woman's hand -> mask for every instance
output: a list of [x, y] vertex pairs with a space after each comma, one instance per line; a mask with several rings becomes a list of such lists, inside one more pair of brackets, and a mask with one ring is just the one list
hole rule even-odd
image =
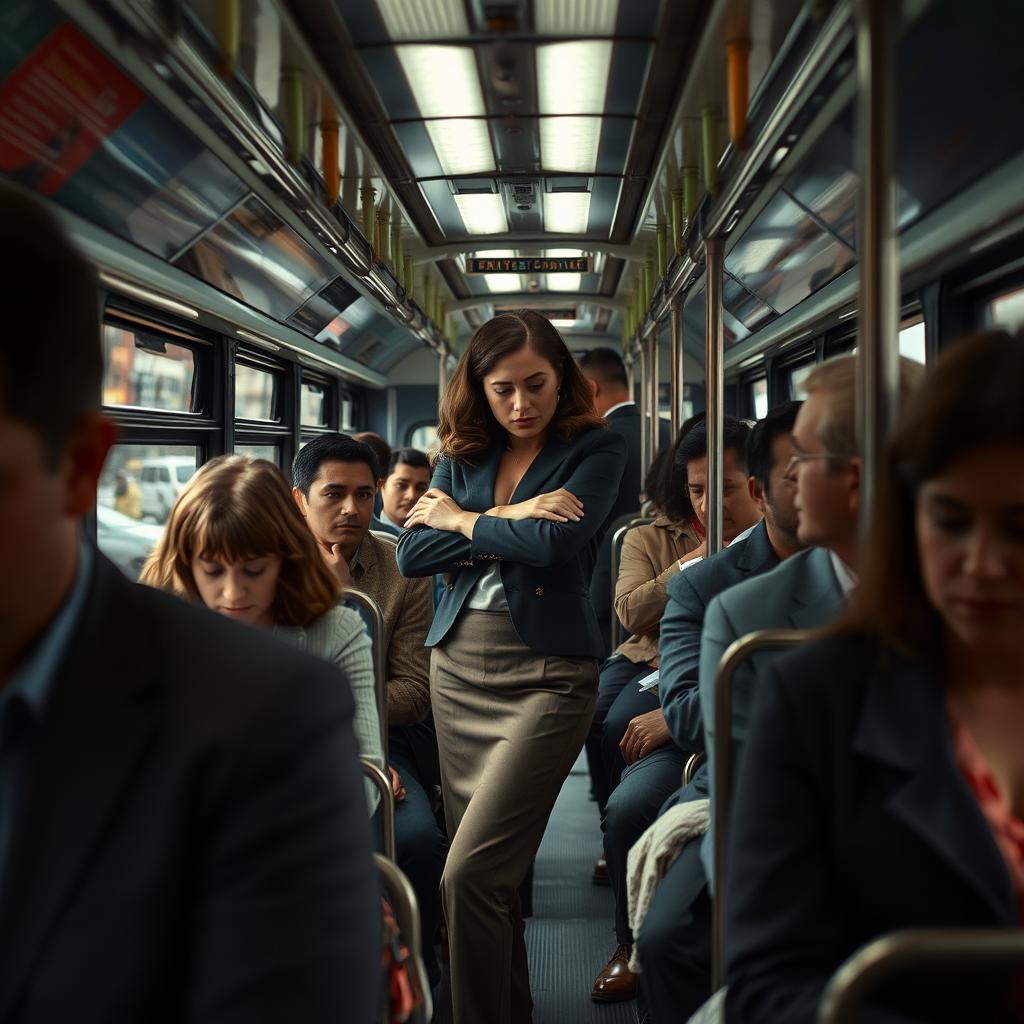
[[399, 774], [394, 767], [389, 766], [388, 770], [390, 777], [391, 784], [396, 803], [400, 803], [404, 801], [406, 797], [406, 791]]
[[461, 533], [468, 538], [472, 538], [472, 529], [479, 514], [466, 512], [448, 495], [439, 489], [431, 488], [420, 497], [404, 523], [406, 529], [421, 525], [448, 532]]
[[574, 495], [563, 487], [513, 505], [498, 506], [486, 513], [497, 517], [511, 520], [542, 519], [562, 523], [570, 521], [579, 522], [584, 514], [582, 502]]

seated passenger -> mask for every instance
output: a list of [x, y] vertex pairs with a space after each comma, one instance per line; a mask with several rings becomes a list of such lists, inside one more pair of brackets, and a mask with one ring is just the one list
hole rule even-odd
[[391, 526], [400, 531], [404, 529], [405, 521], [421, 495], [429, 489], [431, 474], [430, 463], [426, 454], [414, 448], [401, 448], [393, 452], [381, 492], [383, 506], [379, 517], [385, 526]]
[[95, 276], [39, 201], [20, 189], [0, 184], [0, 249], [13, 255], [0, 281], [5, 327], [0, 344], [0, 914], [0, 1019], [26, 1024], [62, 1021], [365, 1021], [374, 1018], [379, 993], [380, 909], [354, 739], [352, 694], [338, 670], [261, 632], [244, 628], [164, 593], [132, 583], [81, 534], [116, 427], [99, 409], [103, 372]]
[[[626, 860], [629, 849], [653, 820], [664, 801], [678, 788], [686, 758], [696, 747], [683, 748], [673, 742], [660, 707], [657, 691], [639, 692], [634, 674], [612, 703], [604, 722], [603, 753], [612, 788], [603, 821], [605, 858], [616, 904], [616, 951], [596, 977], [591, 994], [595, 1001], [615, 1001], [636, 996], [637, 978], [628, 968], [633, 938], [628, 922], [626, 892]], [[746, 445], [749, 427], [727, 416], [724, 431], [724, 459], [723, 522], [727, 542], [756, 523], [761, 512], [749, 489], [746, 472]], [[674, 458], [673, 489], [678, 492], [685, 491], [701, 524], [706, 522], [707, 445], [705, 424], [700, 420], [681, 439]], [[696, 569], [705, 549], [703, 544], [690, 550], [689, 559], [668, 564], [647, 588], [655, 594], [659, 612], [673, 581]], [[636, 623], [644, 623], [640, 609], [629, 609], [623, 599], [620, 614], [636, 615]], [[646, 663], [641, 671], [651, 671]]]
[[[333, 664], [346, 673], [355, 703], [354, 729], [360, 755], [383, 770], [384, 762], [374, 684], [371, 645], [358, 612], [336, 605], [341, 587], [323, 562], [290, 497], [287, 479], [271, 462], [240, 455], [223, 455], [208, 461], [194, 474], [177, 497], [163, 533], [142, 571], [140, 582], [204, 604], [210, 610], [238, 622], [267, 629]], [[371, 811], [377, 806], [376, 790], [366, 784]]]
[[430, 709], [428, 678], [429, 653], [424, 645], [433, 614], [430, 579], [407, 579], [399, 573], [395, 548], [370, 533], [373, 502], [378, 474], [374, 453], [367, 445], [343, 434], [321, 434], [302, 448], [293, 461], [293, 497], [325, 561], [343, 587], [354, 587], [368, 594], [381, 608], [385, 629], [388, 754], [393, 785], [398, 802], [395, 821], [398, 863], [415, 889], [420, 906], [424, 959], [433, 984], [440, 978], [433, 947], [440, 916], [439, 888], [447, 842], [435, 819], [430, 795], [439, 783], [437, 744]]
[[[392, 449], [386, 440], [377, 433], [370, 431], [364, 431], [352, 435], [353, 439], [370, 447], [374, 454], [379, 473], [383, 474], [391, 464]], [[380, 488], [383, 483], [383, 475], [377, 480], [378, 492], [374, 495], [373, 516], [370, 529], [382, 532], [391, 533], [397, 537], [401, 531], [396, 527], [385, 523], [380, 517], [383, 510], [383, 497]]]
[[[757, 677], [752, 729], [740, 772], [729, 847], [728, 1018], [746, 1024], [812, 1024], [828, 977], [859, 946], [892, 930], [929, 927], [1018, 928], [1024, 923], [1024, 676], [1024, 337], [991, 332], [947, 348], [925, 385], [907, 402], [883, 462], [868, 545], [857, 563], [863, 580], [842, 623], [825, 638], [763, 666]], [[862, 1011], [862, 1020], [952, 1022], [1024, 1019], [1021, 979], [993, 969], [973, 976], [953, 967], [893, 976]], [[800, 495], [804, 476], [818, 471], [808, 462], [800, 466]]]
[[[698, 690], [701, 635], [706, 605], [716, 594], [755, 575], [766, 573], [799, 550], [794, 479], [786, 472], [793, 454], [791, 433], [801, 403], [787, 402], [770, 410], [751, 432], [746, 446], [750, 493], [764, 519], [746, 536], [710, 558], [675, 577], [669, 587], [669, 602], [662, 621], [659, 693], [675, 743], [699, 751], [703, 742]], [[698, 841], [687, 844], [660, 881], [637, 939], [641, 999], [653, 1024], [667, 1024], [685, 1019], [708, 996], [710, 948], [710, 906]], [[678, 791], [665, 805], [708, 796], [706, 765], [702, 765], [692, 783]]]

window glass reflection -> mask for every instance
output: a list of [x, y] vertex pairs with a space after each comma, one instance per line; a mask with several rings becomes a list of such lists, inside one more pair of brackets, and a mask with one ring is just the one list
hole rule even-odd
[[235, 418], [240, 419], [274, 421], [279, 418], [276, 411], [277, 378], [275, 374], [240, 363], [235, 366]]
[[280, 465], [279, 446], [271, 444], [243, 444], [235, 444], [234, 449], [235, 454], [243, 455], [255, 459], [263, 459], [271, 462], [276, 465]]
[[327, 426], [326, 388], [322, 385], [303, 381], [301, 388], [301, 424], [308, 426]]
[[104, 324], [102, 334], [104, 359], [103, 404], [109, 406], [126, 406], [186, 413], [195, 411], [193, 407], [195, 353], [191, 348], [173, 342], [152, 331]]

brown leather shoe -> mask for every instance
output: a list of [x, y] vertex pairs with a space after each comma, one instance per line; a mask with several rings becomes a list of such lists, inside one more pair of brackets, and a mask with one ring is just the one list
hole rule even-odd
[[631, 945], [621, 944], [616, 949], [609, 961], [596, 977], [592, 988], [591, 999], [596, 1002], [614, 1002], [636, 998], [638, 985], [637, 977], [629, 970], [628, 963], [631, 953]]
[[610, 882], [606, 859], [603, 854], [596, 862], [592, 874], [592, 883], [596, 885], [609, 886]]

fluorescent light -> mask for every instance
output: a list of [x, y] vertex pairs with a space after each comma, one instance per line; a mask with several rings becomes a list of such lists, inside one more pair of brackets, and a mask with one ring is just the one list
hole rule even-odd
[[473, 49], [467, 47], [421, 45], [402, 45], [394, 48], [404, 70], [423, 118], [480, 117], [486, 113]]
[[557, 328], [566, 328], [575, 326], [576, 322], [575, 320], [567, 319], [552, 319], [549, 321], [551, 325]]
[[539, 120], [540, 127], [542, 166], [545, 170], [590, 174], [595, 173], [602, 122], [600, 117], [546, 117]]
[[389, 35], [393, 40], [451, 38], [468, 34], [469, 29], [462, 0], [377, 0], [377, 4]]
[[458, 119], [425, 121], [425, 125], [443, 171], [448, 176], [469, 175], [495, 171], [495, 162], [486, 120]]
[[276, 343], [261, 335], [249, 331], [242, 328], [236, 328], [235, 332], [237, 336], [271, 352], [275, 352], [280, 351], [281, 345]]
[[501, 197], [493, 194], [472, 194], [470, 195], [457, 195], [453, 197], [461, 215], [468, 234], [479, 235], [505, 233], [509, 230]]
[[604, 110], [612, 49], [612, 41], [574, 41], [562, 43], [543, 45], [537, 48], [537, 65], [539, 104], [539, 113], [549, 115], [599, 114]]
[[538, 33], [556, 35], [584, 36], [589, 35], [610, 35], [614, 34], [619, 4], [619, 0], [548, 0], [535, 0], [534, 5], [535, 28]]
[[578, 273], [550, 273], [546, 275], [546, 282], [549, 290], [561, 292], [566, 291], [574, 291], [580, 288], [582, 275]]
[[591, 197], [589, 193], [556, 193], [544, 195], [544, 225], [547, 232], [581, 235], [586, 233], [588, 224]]

